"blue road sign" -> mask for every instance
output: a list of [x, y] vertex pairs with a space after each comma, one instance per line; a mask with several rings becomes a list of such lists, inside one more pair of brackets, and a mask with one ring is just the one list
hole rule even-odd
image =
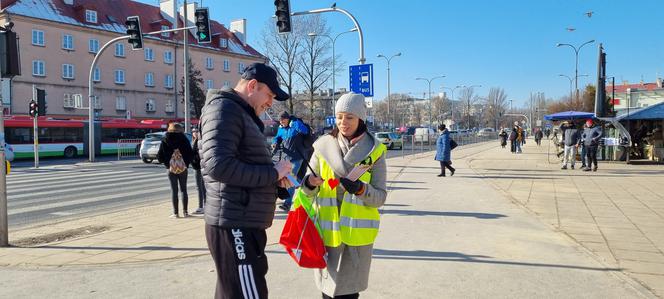
[[325, 120], [326, 124], [326, 126], [334, 126], [335, 122], [335, 116], [326, 116]]
[[363, 64], [361, 65], [353, 65], [349, 66], [350, 84], [350, 91], [362, 94], [366, 97], [373, 97], [374, 93], [373, 86], [373, 64]]

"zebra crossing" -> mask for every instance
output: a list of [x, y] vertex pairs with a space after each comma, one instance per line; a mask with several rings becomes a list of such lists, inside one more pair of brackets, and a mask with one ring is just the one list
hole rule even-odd
[[[10, 227], [27, 226], [74, 216], [80, 217], [129, 208], [136, 205], [158, 202], [170, 202], [171, 194], [170, 184], [164, 166], [157, 164], [145, 164], [139, 161], [124, 162], [118, 164], [108, 163], [85, 165], [74, 165], [47, 167], [37, 169], [27, 168], [14, 169], [7, 179], [8, 214]], [[190, 169], [187, 184], [190, 211], [198, 207], [198, 195], [196, 187], [194, 171]]]

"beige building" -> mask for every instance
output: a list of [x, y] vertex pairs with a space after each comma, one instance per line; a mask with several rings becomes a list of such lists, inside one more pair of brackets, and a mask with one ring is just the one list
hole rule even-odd
[[[88, 115], [87, 109], [77, 109], [80, 103], [87, 107], [88, 81], [91, 63], [95, 55], [105, 43], [112, 39], [126, 34], [124, 23], [128, 16], [140, 16], [142, 33], [174, 28], [175, 16], [178, 15], [178, 27], [182, 27], [184, 20], [182, 8], [177, 9], [175, 0], [162, 0], [159, 7], [128, 0], [0, 0], [0, 23], [13, 22], [20, 41], [21, 76], [2, 81], [2, 100], [7, 112], [16, 115], [27, 115], [33, 85], [47, 91], [48, 116], [59, 117], [84, 117]], [[101, 117], [161, 118], [184, 118], [180, 81], [184, 72], [183, 59], [183, 33], [145, 36], [142, 50], [133, 50], [125, 40], [110, 45], [99, 58], [98, 66], [93, 73], [96, 112]], [[231, 21], [231, 31], [218, 22], [211, 21], [212, 43], [198, 44], [193, 37], [195, 30], [191, 30], [188, 41], [190, 58], [194, 66], [202, 72], [203, 90], [235, 84], [243, 68], [250, 63], [265, 61], [265, 57], [246, 43], [246, 20]], [[196, 3], [188, 5], [187, 26], [193, 26]]]

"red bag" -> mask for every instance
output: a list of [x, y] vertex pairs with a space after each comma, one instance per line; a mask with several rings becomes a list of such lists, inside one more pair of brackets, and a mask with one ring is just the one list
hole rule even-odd
[[321, 269], [326, 267], [327, 255], [321, 236], [315, 225], [314, 221], [309, 216], [303, 206], [299, 206], [289, 212], [281, 235], [279, 243], [283, 245], [288, 253], [299, 266], [305, 268], [316, 268]]

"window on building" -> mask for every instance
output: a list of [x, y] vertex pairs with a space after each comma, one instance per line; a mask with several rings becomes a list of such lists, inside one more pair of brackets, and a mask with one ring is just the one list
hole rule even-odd
[[125, 71], [121, 69], [117, 69], [114, 71], [115, 77], [114, 75], [115, 83], [118, 84], [125, 84]]
[[127, 103], [126, 98], [125, 96], [116, 96], [116, 105], [115, 103], [116, 110], [122, 111], [126, 111], [127, 107]]
[[102, 110], [102, 106], [101, 99], [99, 96], [93, 96], [93, 108], [96, 110]]
[[230, 87], [230, 81], [224, 81], [224, 87]]
[[[170, 28], [170, 26], [166, 25], [162, 25], [161, 28], [161, 30], [169, 30]], [[164, 32], [166, 33], [161, 33], [161, 36], [164, 37], [170, 37], [170, 32]]]
[[75, 108], [75, 106], [73, 94], [68, 93], [64, 93], [63, 103], [63, 107], [66, 108]]
[[62, 39], [62, 48], [66, 50], [74, 50], [73, 37], [72, 35], [68, 34], [63, 34]]
[[70, 64], [63, 64], [62, 67], [62, 78], [67, 79], [74, 79], [74, 65]]
[[225, 72], [229, 72], [230, 70], [230, 61], [228, 59], [224, 59], [223, 65], [223, 69]]
[[219, 42], [219, 46], [222, 48], [227, 48], [228, 46], [228, 39], [224, 38], [220, 38]]
[[164, 63], [168, 64], [172, 64], [173, 62], [173, 52], [171, 51], [165, 51], [163, 55], [164, 55]]
[[42, 60], [33, 60], [32, 65], [32, 75], [35, 76], [45, 76], [45, 62]]
[[116, 44], [115, 45], [115, 56], [118, 57], [125, 57], [125, 50], [124, 43], [118, 43]]
[[240, 62], [239, 64], [238, 62], [238, 73], [241, 74], [244, 72], [245, 67], [244, 63]]
[[169, 74], [166, 74], [164, 78], [164, 86], [169, 89], [173, 88], [173, 75]]
[[205, 62], [206, 69], [211, 70], [212, 70], [214, 66], [214, 62], [212, 57], [206, 57]]
[[165, 104], [165, 112], [170, 113], [171, 113], [175, 112], [174, 103], [174, 101], [172, 100], [167, 100]]
[[152, 87], [154, 86], [154, 73], [152, 72], [147, 72], [145, 75], [145, 86]]
[[33, 29], [32, 32], [32, 44], [38, 46], [45, 46], [44, 31], [40, 30]]
[[95, 67], [93, 74], [93, 81], [96, 82], [100, 82], [101, 80], [101, 73], [99, 67]]
[[97, 53], [99, 49], [99, 40], [95, 39], [90, 39], [89, 42], [89, 52], [92, 53]]
[[155, 112], [156, 110], [156, 104], [154, 99], [152, 98], [148, 98], [146, 101], [146, 112]]
[[146, 61], [154, 61], [153, 49], [149, 48], [144, 48], [144, 56]]
[[86, 20], [86, 22], [93, 23], [97, 23], [97, 12], [93, 10], [86, 10], [85, 14]]
[[205, 81], [206, 90], [207, 89], [211, 89], [215, 87], [213, 87], [214, 85], [213, 80], [209, 79]]

